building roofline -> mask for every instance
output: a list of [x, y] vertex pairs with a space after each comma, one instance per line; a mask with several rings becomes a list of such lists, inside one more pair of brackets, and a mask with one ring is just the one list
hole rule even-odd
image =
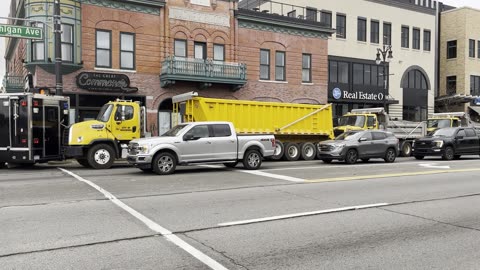
[[464, 6], [460, 7], [457, 7], [453, 9], [447, 10], [442, 12], [441, 14], [445, 14], [449, 13], [456, 12], [463, 10], [471, 10], [476, 12], [480, 12], [480, 9], [475, 8], [468, 6]]
[[[407, 3], [394, 0], [365, 0], [367, 1], [385, 5], [404, 9], [412, 11], [431, 15], [435, 15], [436, 13], [436, 8], [432, 7], [427, 7], [411, 3]], [[437, 6], [441, 4], [441, 3], [437, 1]]]

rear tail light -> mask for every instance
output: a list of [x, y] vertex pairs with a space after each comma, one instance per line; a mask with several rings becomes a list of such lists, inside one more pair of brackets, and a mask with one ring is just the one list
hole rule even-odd
[[276, 146], [276, 141], [274, 137], [272, 140], [271, 138], [272, 147], [275, 148]]
[[27, 101], [23, 100], [22, 102], [21, 100], [21, 106], [26, 107], [27, 105]]
[[39, 139], [38, 138], [34, 138], [33, 142], [35, 143], [33, 144], [38, 144], [39, 143]]
[[24, 144], [26, 144], [27, 143], [27, 139], [21, 139], [21, 143]]

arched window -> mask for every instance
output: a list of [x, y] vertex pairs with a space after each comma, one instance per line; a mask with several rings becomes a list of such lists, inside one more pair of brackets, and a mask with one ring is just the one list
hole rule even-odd
[[403, 77], [401, 85], [403, 89], [403, 119], [410, 121], [415, 121], [417, 122], [426, 120], [428, 116], [428, 97], [429, 81], [427, 77], [424, 72], [420, 69], [416, 68], [412, 68], [407, 70]]

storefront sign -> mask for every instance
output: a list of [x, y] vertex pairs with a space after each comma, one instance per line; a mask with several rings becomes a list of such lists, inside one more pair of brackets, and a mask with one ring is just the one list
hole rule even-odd
[[384, 99], [384, 94], [382, 93], [370, 93], [362, 91], [354, 91], [350, 92], [345, 90], [342, 91], [342, 90], [338, 88], [334, 88], [332, 91], [332, 95], [335, 100], [343, 99], [344, 100], [354, 100], [375, 101], [383, 101]]
[[84, 89], [91, 91], [110, 92], [121, 92], [126, 93], [137, 92], [138, 88], [134, 87], [130, 87], [130, 81], [128, 76], [124, 74], [102, 73], [87, 72], [83, 72], [76, 76], [76, 83], [79, 88]]

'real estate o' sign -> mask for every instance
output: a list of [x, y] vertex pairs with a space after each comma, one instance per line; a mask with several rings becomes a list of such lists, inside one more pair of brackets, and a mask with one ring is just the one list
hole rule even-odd
[[130, 87], [130, 81], [128, 76], [124, 74], [104, 73], [86, 72], [82, 72], [76, 76], [76, 83], [79, 88], [84, 89], [91, 91], [104, 92], [119, 92], [126, 93], [137, 92], [138, 88], [134, 87]]
[[0, 36], [11, 37], [23, 38], [28, 39], [36, 39], [43, 40], [43, 29], [38, 27], [18, 26], [14, 25], [10, 25], [0, 24]]

